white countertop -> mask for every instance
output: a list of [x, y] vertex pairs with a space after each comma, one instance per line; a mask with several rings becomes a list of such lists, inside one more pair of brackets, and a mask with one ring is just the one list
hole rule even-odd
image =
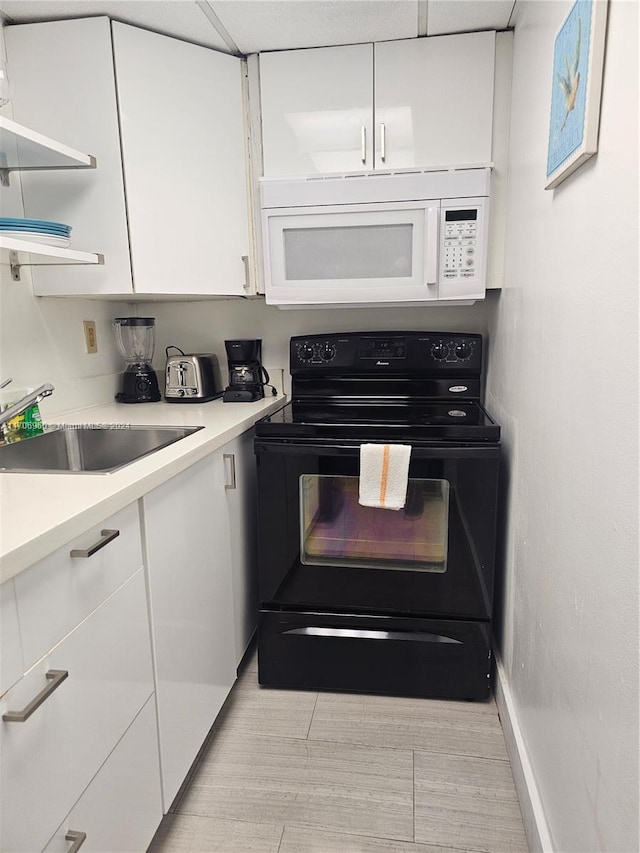
[[63, 473], [28, 474], [8, 473], [0, 474], [0, 582], [6, 581], [91, 527], [214, 451], [253, 426], [256, 420], [282, 406], [286, 398], [280, 395], [252, 403], [224, 403], [218, 400], [199, 405], [166, 403], [126, 404], [113, 403], [84, 409], [47, 419], [47, 423], [92, 424], [123, 424], [155, 426], [201, 426], [205, 428], [110, 474]]

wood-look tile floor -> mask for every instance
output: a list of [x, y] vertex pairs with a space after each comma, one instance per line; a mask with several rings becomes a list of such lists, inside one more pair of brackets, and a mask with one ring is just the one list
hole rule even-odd
[[273, 690], [258, 687], [255, 655], [244, 667], [194, 767], [149, 848], [149, 853], [454, 853], [461, 850], [488, 853], [527, 853], [528, 849], [501, 728], [495, 703], [453, 702], [337, 693]]

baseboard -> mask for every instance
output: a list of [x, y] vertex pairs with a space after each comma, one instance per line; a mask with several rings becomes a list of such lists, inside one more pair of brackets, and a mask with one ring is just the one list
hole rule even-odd
[[501, 660], [496, 656], [497, 677], [495, 681], [495, 697], [506, 742], [507, 751], [510, 759], [516, 790], [520, 805], [528, 843], [531, 853], [554, 853], [555, 849], [549, 829], [539, 791], [517, 717], [511, 692]]

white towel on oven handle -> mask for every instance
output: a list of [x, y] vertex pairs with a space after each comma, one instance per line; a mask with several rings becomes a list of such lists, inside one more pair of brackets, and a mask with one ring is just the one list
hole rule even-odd
[[405, 506], [408, 483], [408, 475], [411, 450], [411, 445], [395, 444], [362, 444], [360, 448], [359, 504], [364, 506], [400, 510]]

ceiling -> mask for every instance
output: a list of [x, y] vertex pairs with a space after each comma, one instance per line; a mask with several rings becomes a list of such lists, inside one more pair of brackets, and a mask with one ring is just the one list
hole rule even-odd
[[516, 0], [0, 0], [0, 12], [7, 24], [102, 15], [191, 42], [238, 55], [274, 50], [372, 42], [489, 29], [506, 29], [509, 23]]

